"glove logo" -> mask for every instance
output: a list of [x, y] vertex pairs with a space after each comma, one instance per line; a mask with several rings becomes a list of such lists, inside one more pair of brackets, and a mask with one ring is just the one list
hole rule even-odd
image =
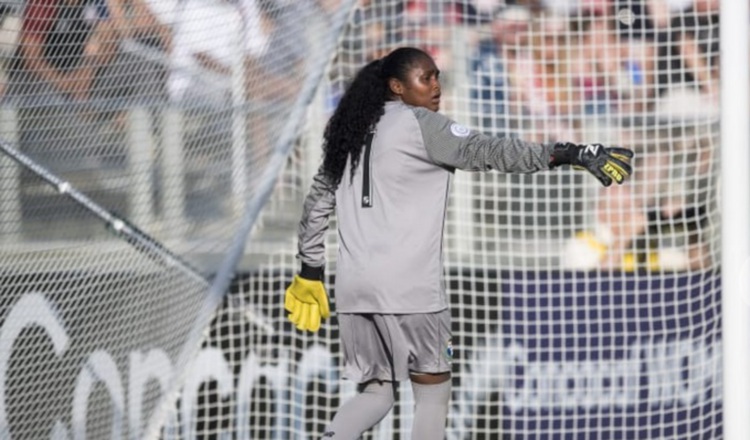
[[467, 137], [470, 133], [470, 129], [466, 126], [455, 123], [454, 123], [450, 126], [450, 130], [453, 135], [457, 137]]
[[622, 175], [619, 171], [615, 169], [615, 167], [608, 163], [606, 163], [603, 168], [603, 170], [618, 182], [619, 182], [623, 181], [624, 177]]
[[590, 144], [585, 147], [584, 154], [590, 154], [594, 156], [598, 156], [599, 145], [594, 144]]

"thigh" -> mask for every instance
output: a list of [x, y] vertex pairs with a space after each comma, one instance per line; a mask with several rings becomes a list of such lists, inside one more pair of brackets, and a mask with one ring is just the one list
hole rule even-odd
[[408, 351], [408, 368], [411, 374], [437, 374], [450, 372], [454, 353], [453, 352], [450, 316], [449, 309], [440, 312], [424, 314], [404, 315], [396, 315], [400, 321], [400, 326], [403, 340]]
[[409, 374], [406, 362], [406, 357], [401, 353], [394, 353], [393, 348], [403, 344], [394, 340], [394, 335], [398, 338], [398, 327], [393, 327], [393, 319], [384, 319], [383, 315], [376, 315], [348, 314], [338, 313], [339, 330], [344, 360], [344, 377], [357, 383], [364, 383], [375, 380], [379, 381], [406, 380]]
[[450, 325], [450, 312], [446, 310], [435, 313], [394, 315], [366, 314], [339, 314], [339, 326], [344, 356], [344, 377], [360, 384], [372, 380], [389, 381], [399, 381], [409, 379], [413, 373], [436, 374], [450, 372], [453, 353]]

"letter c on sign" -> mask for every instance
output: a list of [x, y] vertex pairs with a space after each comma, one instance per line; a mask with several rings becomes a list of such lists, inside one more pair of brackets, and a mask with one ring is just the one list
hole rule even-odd
[[23, 296], [11, 310], [5, 318], [5, 322], [0, 330], [0, 438], [10, 438], [10, 433], [6, 412], [5, 395], [6, 379], [8, 364], [14, 342], [26, 327], [39, 326], [43, 328], [49, 336], [52, 342], [55, 355], [59, 356], [66, 350], [69, 339], [52, 306], [41, 293], [31, 293]]

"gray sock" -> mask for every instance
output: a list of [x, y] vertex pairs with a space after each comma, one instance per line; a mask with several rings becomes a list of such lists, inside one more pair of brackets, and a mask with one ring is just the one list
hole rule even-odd
[[450, 399], [451, 395], [451, 379], [438, 384], [420, 384], [412, 382], [413, 391], [415, 402], [414, 419], [411, 440], [442, 440], [445, 436], [445, 431]]
[[363, 391], [344, 403], [339, 409], [322, 436], [322, 440], [356, 440], [367, 430], [383, 419], [394, 405], [393, 385], [389, 382], [370, 382]]

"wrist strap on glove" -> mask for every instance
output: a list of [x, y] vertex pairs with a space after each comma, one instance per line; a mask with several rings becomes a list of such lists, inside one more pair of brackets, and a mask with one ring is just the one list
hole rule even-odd
[[299, 273], [299, 276], [308, 280], [323, 281], [325, 276], [324, 270], [324, 266], [318, 267], [309, 266], [303, 262], [301, 265], [301, 269]]
[[566, 142], [568, 143], [559, 143], [555, 144], [549, 164], [550, 169], [564, 165], [571, 165], [582, 166], [582, 162], [581, 157], [585, 147], [584, 146]]

